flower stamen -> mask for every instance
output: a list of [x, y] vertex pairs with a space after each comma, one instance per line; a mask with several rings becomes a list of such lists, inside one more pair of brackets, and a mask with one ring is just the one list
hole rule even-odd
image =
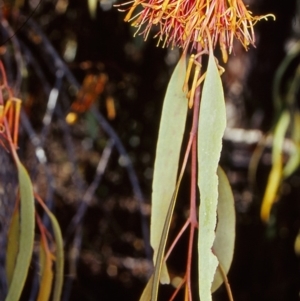
[[197, 85], [197, 80], [199, 76], [201, 68], [201, 65], [197, 62], [195, 61], [194, 63], [196, 64], [192, 86], [189, 98], [188, 107], [191, 109], [193, 107], [194, 97]]

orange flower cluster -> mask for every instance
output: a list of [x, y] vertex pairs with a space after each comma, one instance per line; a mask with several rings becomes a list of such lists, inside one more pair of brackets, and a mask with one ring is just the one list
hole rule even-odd
[[6, 148], [7, 143], [10, 144], [9, 141], [11, 141], [14, 148], [16, 149], [18, 145], [19, 122], [22, 102], [21, 99], [14, 97], [12, 90], [8, 85], [5, 70], [1, 60], [0, 62], [0, 144], [8, 151], [7, 146]]
[[[227, 62], [227, 53], [232, 53], [233, 39], [236, 38], [241, 41], [242, 45], [247, 49], [250, 44], [255, 45], [255, 37], [253, 27], [258, 21], [274, 15], [254, 16], [246, 7], [242, 0], [135, 0], [126, 4], [132, 4], [124, 20], [132, 23], [132, 25], [138, 28], [137, 32], [143, 34], [146, 40], [153, 25], [159, 26], [159, 30], [155, 37], [158, 37], [158, 45], [162, 42], [164, 46], [175, 46], [182, 47], [185, 51], [189, 48], [198, 50], [197, 52], [208, 50], [209, 46], [207, 40], [210, 39], [214, 48], [219, 43], [222, 53], [224, 62]], [[142, 8], [137, 14], [133, 16], [134, 11], [138, 10], [138, 7]]]

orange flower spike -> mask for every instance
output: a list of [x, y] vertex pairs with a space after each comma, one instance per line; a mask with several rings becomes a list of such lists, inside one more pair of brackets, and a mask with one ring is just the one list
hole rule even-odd
[[153, 24], [156, 24], [160, 22], [158, 21], [160, 21], [168, 6], [169, 2], [169, 0], [164, 0], [164, 1], [161, 8], [160, 12], [159, 12], [157, 17], [153, 20]]
[[187, 93], [188, 89], [188, 83], [190, 75], [191, 70], [194, 63], [195, 57], [195, 56], [193, 53], [189, 59], [188, 65], [185, 78], [184, 84], [182, 89], [184, 93]]
[[229, 48], [230, 53], [231, 53], [233, 46], [233, 40], [236, 30], [236, 21], [237, 17], [236, 10], [236, 0], [232, 0], [232, 2], [230, 1], [231, 13], [230, 23], [231, 25], [231, 31], [229, 45], [230, 45]]
[[106, 83], [107, 85], [108, 80], [108, 76], [106, 74], [102, 73], [100, 75], [95, 77], [95, 81], [96, 81], [94, 90], [95, 92], [95, 94], [100, 95], [104, 90]]
[[1, 117], [2, 119], [6, 117], [8, 121], [8, 123], [9, 129], [13, 137], [13, 141], [16, 147], [18, 142], [19, 124], [21, 105], [22, 101], [21, 100], [17, 98], [11, 97], [6, 102], [4, 110]]
[[0, 126], [3, 126], [4, 113], [5, 109], [4, 111], [4, 106], [2, 105], [0, 105]]
[[201, 85], [201, 84], [204, 80], [206, 76], [206, 73], [208, 72], [206, 72], [203, 74], [202, 75], [198, 81], [197, 82], [196, 87]]
[[[201, 23], [200, 28], [201, 36], [202, 34], [205, 38], [206, 40], [208, 37], [208, 35], [210, 35], [214, 37], [216, 34], [218, 29], [215, 25], [216, 17], [216, 8], [215, 10], [216, 5], [216, 1], [213, 1], [210, 6], [207, 6], [205, 14], [205, 17], [202, 24]], [[207, 51], [207, 45], [206, 43], [205, 48]], [[212, 31], [212, 35], [211, 33]]]
[[190, 16], [190, 17], [187, 21], [185, 25], [183, 37], [183, 41], [187, 40], [190, 37], [193, 30], [197, 20], [195, 14], [194, 16]]
[[14, 121], [13, 123], [14, 115], [14, 107], [13, 107], [11, 99], [8, 99], [5, 105], [5, 117], [7, 118], [9, 129], [12, 134], [13, 130], [13, 125]]
[[197, 85], [197, 81], [200, 73], [201, 67], [201, 66], [198, 62], [195, 68], [195, 71], [193, 81], [188, 105], [190, 109], [193, 107], [194, 98], [195, 92]]
[[223, 62], [226, 63], [228, 60], [228, 56], [226, 42], [225, 32], [223, 30], [220, 35], [219, 44], [220, 42], [220, 47], [222, 55]]
[[115, 119], [116, 115], [116, 111], [114, 98], [112, 96], [108, 96], [106, 99], [106, 106], [108, 119], [111, 120]]
[[135, 4], [137, 3], [135, 3], [130, 9], [128, 13], [126, 15], [124, 19], [125, 22], [127, 22], [131, 20], [132, 13], [133, 13], [136, 8], [140, 3]]
[[13, 141], [16, 147], [18, 146], [18, 142], [19, 126], [20, 117], [21, 107], [22, 101], [20, 99], [16, 98], [14, 98], [15, 104], [15, 111], [14, 122], [13, 137]]
[[[270, 17], [276, 18], [271, 14], [263, 16], [252, 16], [252, 13], [247, 8], [242, 0], [136, 0], [131, 2], [132, 6], [126, 16], [124, 21], [133, 21], [132, 25], [138, 27], [136, 33], [143, 35], [146, 40], [153, 25], [159, 25], [159, 32], [154, 36], [158, 38], [158, 46], [162, 41], [162, 47], [171, 45], [171, 47], [177, 46], [183, 48], [184, 51], [197, 49], [197, 51], [208, 50], [207, 38], [211, 39], [213, 50], [218, 44], [221, 50], [223, 61], [226, 62], [232, 51], [234, 38], [238, 39], [247, 51], [250, 44], [255, 45], [254, 25], [260, 20]], [[142, 11], [133, 17], [131, 16], [138, 5], [142, 5]], [[144, 24], [143, 31], [139, 32]]]

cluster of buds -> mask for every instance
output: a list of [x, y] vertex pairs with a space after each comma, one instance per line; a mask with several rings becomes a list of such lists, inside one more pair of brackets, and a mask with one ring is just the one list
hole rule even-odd
[[0, 143], [8, 152], [7, 144], [16, 149], [17, 149], [18, 143], [19, 124], [21, 108], [22, 101], [18, 98], [14, 97], [12, 90], [8, 85], [5, 70], [3, 65], [0, 60]]
[[[255, 45], [255, 37], [253, 27], [260, 20], [269, 17], [274, 15], [254, 16], [246, 7], [242, 0], [143, 0], [135, 0], [126, 4], [132, 4], [124, 20], [132, 23], [132, 25], [138, 28], [137, 32], [143, 34], [146, 40], [152, 27], [155, 25], [159, 27], [156, 37], [158, 37], [158, 45], [163, 42], [163, 47], [168, 46], [175, 47], [173, 46], [181, 47], [186, 51], [189, 49], [196, 49], [197, 52], [208, 51], [209, 46], [208, 39], [210, 39], [214, 48], [219, 43], [224, 63], [228, 58], [228, 54], [232, 52], [234, 38], [238, 39], [247, 50], [249, 45]], [[142, 7], [140, 11], [134, 15], [134, 13], [138, 7]]]

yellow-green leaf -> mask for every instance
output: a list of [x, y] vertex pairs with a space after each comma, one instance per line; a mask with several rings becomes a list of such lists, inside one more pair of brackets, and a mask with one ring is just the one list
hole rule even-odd
[[289, 113], [286, 109], [281, 115], [277, 124], [275, 128], [274, 135], [272, 150], [272, 161], [273, 165], [276, 161], [279, 161], [282, 157], [283, 144], [285, 136], [286, 133], [290, 122], [290, 115]]
[[288, 112], [284, 111], [281, 116], [275, 128], [273, 144], [272, 153], [272, 168], [270, 174], [268, 178], [266, 190], [263, 199], [261, 209], [261, 219], [266, 222], [268, 221], [271, 209], [272, 206], [275, 200], [282, 177], [282, 154], [284, 138], [289, 125], [290, 120], [290, 116]]
[[294, 244], [294, 250], [296, 255], [299, 256], [300, 256], [300, 231], [299, 231], [296, 237]]
[[40, 253], [41, 275], [40, 287], [38, 296], [37, 301], [48, 301], [50, 297], [52, 285], [53, 277], [51, 253], [48, 247], [47, 242], [43, 242], [41, 239], [40, 246]]
[[212, 300], [211, 293], [211, 288], [218, 263], [216, 256], [212, 253], [212, 249], [215, 235], [218, 195], [218, 181], [217, 172], [222, 146], [222, 139], [226, 125], [226, 115], [223, 89], [221, 80], [212, 50], [209, 55], [207, 71], [202, 93], [199, 118], [198, 141], [198, 184], [200, 192], [199, 221], [198, 244], [199, 261], [198, 263], [199, 285], [199, 291], [200, 299], [206, 301]]
[[42, 242], [41, 240], [39, 247], [40, 250], [39, 255], [39, 279], [41, 282], [42, 276], [44, 273], [44, 268], [46, 260], [46, 254], [45, 249], [42, 244]]
[[55, 258], [55, 279], [53, 291], [53, 295], [52, 300], [55, 301], [60, 301], [61, 299], [61, 295], [63, 284], [64, 262], [63, 240], [60, 228], [56, 218], [51, 212], [44, 204], [43, 207], [50, 219], [54, 234], [55, 241], [56, 245]]
[[259, 141], [252, 155], [251, 159], [249, 163], [249, 170], [248, 179], [250, 186], [254, 189], [256, 181], [256, 177], [257, 169], [259, 162], [262, 156], [264, 150], [266, 146], [268, 140], [271, 139], [271, 134], [269, 133], [267, 134], [262, 136]]
[[91, 18], [94, 19], [96, 18], [96, 15], [98, 3], [99, 0], [87, 0], [88, 2], [88, 7]]
[[294, 148], [292, 152], [288, 161], [284, 167], [283, 172], [283, 177], [286, 178], [293, 174], [299, 166], [300, 160], [300, 114], [299, 110], [296, 110], [293, 117], [293, 125], [291, 138], [294, 144]]
[[300, 145], [298, 144], [294, 144], [293, 147], [292, 151], [288, 160], [288, 161], [284, 167], [283, 172], [282, 171], [283, 178], [287, 178], [293, 174], [297, 169], [299, 167], [300, 157]]
[[[167, 239], [173, 214], [176, 201], [180, 184], [183, 176], [183, 171], [181, 170], [170, 204], [168, 209], [163, 228], [159, 245], [157, 253], [156, 262], [154, 269], [153, 280], [151, 284], [148, 285], [151, 287], [151, 301], [156, 301], [157, 299], [159, 282], [161, 278], [162, 267], [164, 263], [164, 256]], [[148, 291], [147, 289], [147, 294], [144, 296], [148, 296]]]
[[[218, 204], [217, 211], [218, 221], [217, 223], [215, 240], [213, 246], [213, 251], [217, 258], [226, 275], [230, 268], [233, 256], [234, 251], [235, 233], [235, 213], [234, 200], [230, 184], [226, 175], [220, 166], [217, 171], [219, 184], [218, 187]], [[218, 268], [215, 274], [214, 279], [211, 290], [212, 293], [217, 290], [224, 280], [222, 274]]]
[[27, 276], [32, 254], [34, 241], [34, 227], [35, 223], [34, 212], [34, 201], [32, 184], [28, 174], [26, 170], [20, 161], [16, 160], [16, 163], [18, 171], [18, 176], [20, 191], [20, 232], [19, 251], [17, 257], [14, 271], [8, 293], [5, 300], [8, 301], [19, 301], [24, 285]]
[[[154, 250], [154, 262], [155, 262], [167, 213], [176, 184], [178, 170], [179, 158], [186, 121], [187, 111], [187, 104], [186, 97], [182, 90], [185, 77], [186, 65], [186, 57], [182, 56], [177, 65], [170, 80], [164, 101], [160, 125], [157, 145], [152, 188], [152, 200], [151, 227], [150, 231], [151, 235], [151, 244]], [[161, 275], [161, 283], [169, 283], [170, 281], [167, 269], [165, 264], [163, 264]]]
[[149, 279], [145, 288], [144, 289], [142, 294], [139, 300], [140, 301], [147, 301], [151, 300], [151, 296], [153, 283], [153, 274]]
[[15, 268], [16, 260], [19, 249], [20, 227], [19, 212], [19, 208], [15, 208], [11, 221], [8, 234], [7, 243], [6, 259], [5, 262], [6, 268], [6, 272], [8, 287], [10, 286], [13, 274]]

